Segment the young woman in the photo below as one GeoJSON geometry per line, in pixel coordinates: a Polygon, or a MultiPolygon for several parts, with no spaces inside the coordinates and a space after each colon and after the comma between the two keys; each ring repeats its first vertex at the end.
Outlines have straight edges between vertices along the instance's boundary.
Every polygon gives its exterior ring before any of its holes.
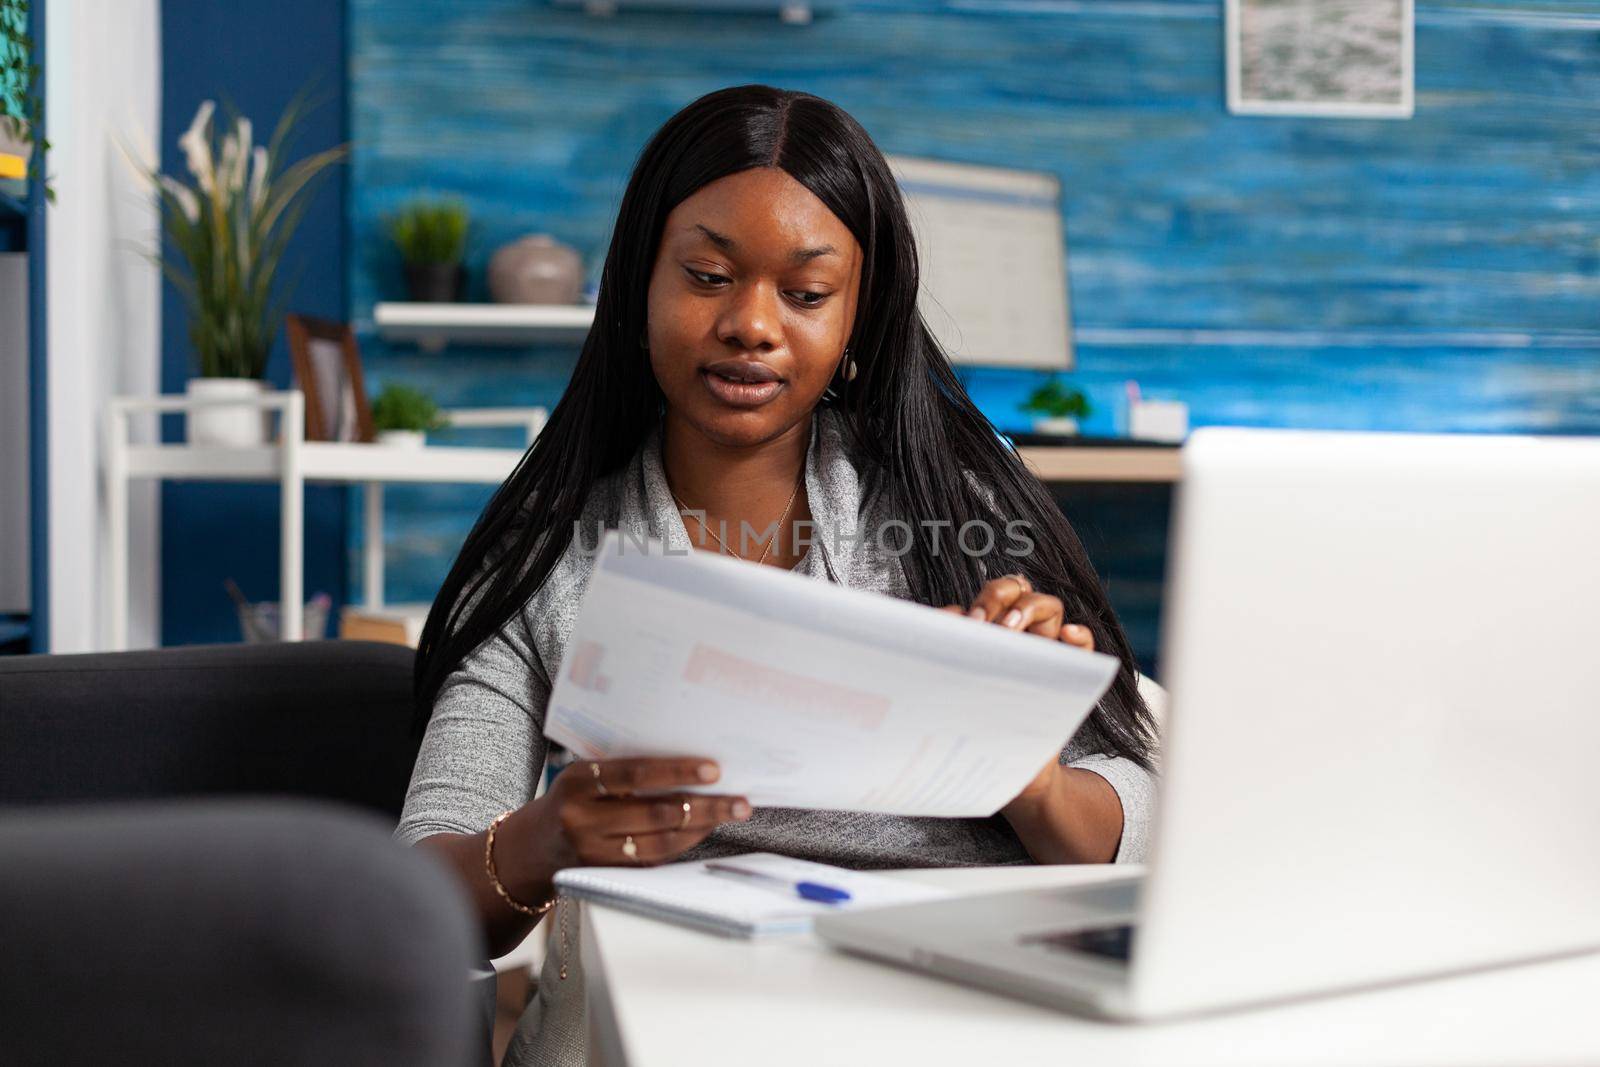
{"type": "MultiPolygon", "coordinates": [[[[553,903],[552,876],[567,865],[650,864],[745,851],[773,851],[857,868],[1139,860],[1150,815],[1152,730],[1127,642],[1077,538],[1048,495],[969,400],[917,311],[918,260],[904,207],[885,159],[859,124],[835,106],[809,94],[749,85],[707,94],[670,119],[645,147],[626,190],[603,272],[595,319],[570,383],[541,436],[481,515],[446,580],[422,635],[416,682],[425,735],[398,834],[445,857],[471,890],[493,953],[509,950],[553,903]],[[750,807],[744,798],[672,792],[717,781],[716,765],[697,759],[629,759],[576,764],[533,800],[548,748],[540,726],[602,528],[618,528],[662,540],[670,549],[713,551],[950,610],[1017,631],[1017,640],[1061,640],[1117,655],[1123,666],[1110,690],[1077,734],[1021,794],[992,819],[953,820],[750,807]]],[[[509,1062],[581,1060],[583,1035],[581,975],[562,902],[555,947],[509,1062]]]]}

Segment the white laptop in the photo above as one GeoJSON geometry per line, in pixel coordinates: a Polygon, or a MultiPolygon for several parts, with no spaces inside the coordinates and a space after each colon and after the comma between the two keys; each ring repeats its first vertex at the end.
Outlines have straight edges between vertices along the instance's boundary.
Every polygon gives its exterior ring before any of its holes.
{"type": "Polygon", "coordinates": [[[1121,1019],[1166,1017],[1368,986],[1600,948],[1600,439],[1200,430],[1185,448],[1163,634],[1163,669],[1173,704],[1164,731],[1159,809],[1146,874],[1104,884],[963,898],[821,918],[816,931],[833,945],[1042,1002],[1121,1019]]]}

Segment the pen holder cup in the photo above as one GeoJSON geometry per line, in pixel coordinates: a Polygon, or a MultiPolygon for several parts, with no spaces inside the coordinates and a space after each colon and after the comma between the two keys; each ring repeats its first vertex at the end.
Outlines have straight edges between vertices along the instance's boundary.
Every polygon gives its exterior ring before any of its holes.
{"type": "MultiPolygon", "coordinates": [[[[279,641],[281,632],[281,615],[279,602],[262,602],[236,607],[244,640],[248,643],[266,643],[279,641]]],[[[303,640],[325,640],[332,598],[327,593],[319,593],[305,603],[303,618],[303,640]]]]}
{"type": "Polygon", "coordinates": [[[1128,407],[1128,435],[1136,439],[1181,443],[1187,435],[1189,424],[1187,404],[1180,401],[1154,400],[1141,400],[1131,402],[1128,407]]]}

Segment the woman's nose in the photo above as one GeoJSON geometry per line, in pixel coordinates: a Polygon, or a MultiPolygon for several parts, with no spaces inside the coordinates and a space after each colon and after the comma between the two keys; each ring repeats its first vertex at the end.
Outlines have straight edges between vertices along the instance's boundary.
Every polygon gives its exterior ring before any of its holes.
{"type": "Polygon", "coordinates": [[[718,337],[727,344],[736,344],[743,350],[760,350],[773,348],[781,345],[780,313],[777,288],[763,283],[749,283],[732,287],[727,304],[718,322],[718,337]]]}

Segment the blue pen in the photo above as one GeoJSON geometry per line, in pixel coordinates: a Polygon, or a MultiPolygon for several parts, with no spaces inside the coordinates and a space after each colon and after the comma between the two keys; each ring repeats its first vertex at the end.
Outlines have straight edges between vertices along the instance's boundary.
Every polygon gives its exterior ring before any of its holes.
{"type": "Polygon", "coordinates": [[[719,862],[707,862],[704,868],[712,873],[726,874],[755,880],[794,891],[803,899],[831,905],[843,904],[851,899],[851,894],[845,890],[809,881],[794,882],[768,873],[719,862]]]}

